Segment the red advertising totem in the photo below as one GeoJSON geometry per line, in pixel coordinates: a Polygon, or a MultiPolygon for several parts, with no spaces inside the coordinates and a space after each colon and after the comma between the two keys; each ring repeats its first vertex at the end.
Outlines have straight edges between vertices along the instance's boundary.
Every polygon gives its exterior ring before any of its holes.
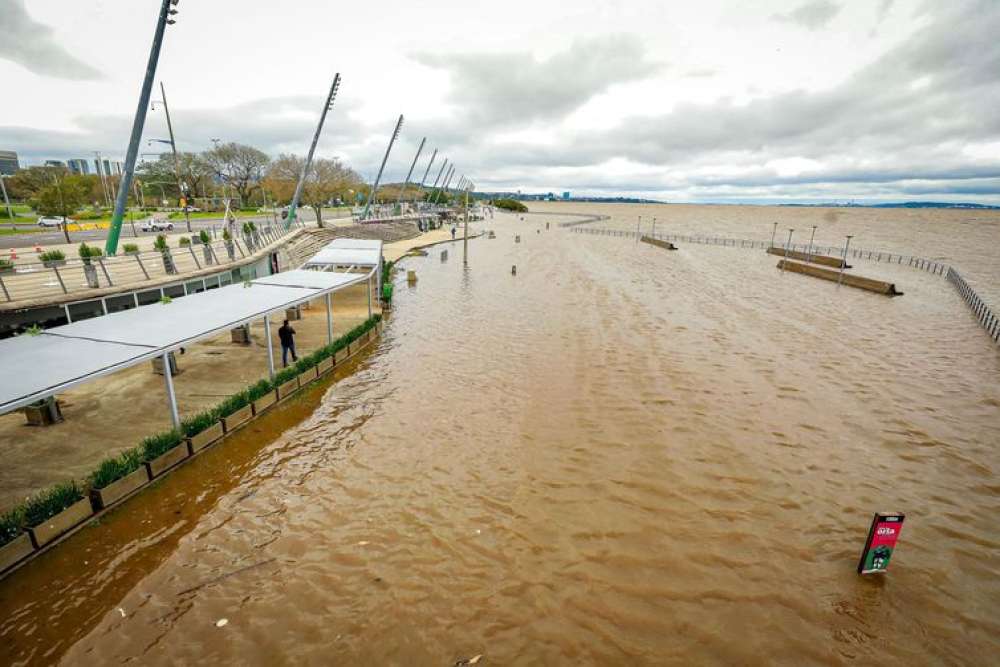
{"type": "Polygon", "coordinates": [[[904,519],[904,513],[875,513],[857,569],[859,574],[881,573],[887,570],[891,556],[895,549],[904,519]]]}

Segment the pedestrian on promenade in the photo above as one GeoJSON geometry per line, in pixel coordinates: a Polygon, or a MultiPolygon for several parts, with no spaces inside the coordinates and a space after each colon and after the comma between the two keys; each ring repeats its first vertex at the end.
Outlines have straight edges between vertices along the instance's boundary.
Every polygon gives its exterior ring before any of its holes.
{"type": "Polygon", "coordinates": [[[295,330],[289,326],[289,321],[285,319],[281,328],[279,328],[278,333],[282,349],[282,361],[283,367],[287,367],[287,356],[290,350],[292,356],[293,362],[297,361],[297,357],[295,349],[294,340],[295,330]]]}
{"type": "Polygon", "coordinates": [[[451,236],[453,240],[455,239],[456,231],[456,226],[453,224],[451,227],[451,236]]]}

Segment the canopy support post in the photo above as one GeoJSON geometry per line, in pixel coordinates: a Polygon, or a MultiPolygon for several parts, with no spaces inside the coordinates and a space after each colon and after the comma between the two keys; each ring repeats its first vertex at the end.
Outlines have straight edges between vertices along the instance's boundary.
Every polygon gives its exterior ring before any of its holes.
{"type": "Polygon", "coordinates": [[[367,289],[368,303],[368,319],[370,320],[372,316],[372,277],[370,274],[366,282],[367,289]]]}
{"type": "Polygon", "coordinates": [[[275,376],[274,361],[269,312],[264,317],[264,321],[265,337],[267,342],[268,364],[269,378],[273,380],[275,376]]]}
{"type": "Polygon", "coordinates": [[[172,376],[173,374],[173,368],[171,363],[170,352],[166,352],[162,355],[165,382],[173,427],[179,431],[181,426],[172,376]]]}
{"type": "Polygon", "coordinates": [[[326,304],[327,326],[328,344],[332,344],[333,340],[333,329],[332,306],[332,293],[327,292],[325,300],[326,304]]]}

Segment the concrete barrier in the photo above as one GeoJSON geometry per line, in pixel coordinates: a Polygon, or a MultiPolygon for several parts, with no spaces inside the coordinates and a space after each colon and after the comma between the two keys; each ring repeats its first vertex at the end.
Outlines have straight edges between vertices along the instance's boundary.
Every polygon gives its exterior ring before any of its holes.
{"type": "Polygon", "coordinates": [[[841,274],[840,272],[782,259],[776,266],[780,269],[807,275],[865,290],[889,296],[899,296],[904,293],[897,291],[894,284],[849,274],[841,274]]]}
{"type": "MultiPolygon", "coordinates": [[[[787,250],[787,258],[790,259],[833,267],[838,269],[842,267],[846,269],[853,268],[846,264],[842,258],[833,257],[791,250],[787,250]]],[[[778,247],[771,247],[766,250],[767,253],[782,257],[786,257],[786,250],[778,247]]]]}

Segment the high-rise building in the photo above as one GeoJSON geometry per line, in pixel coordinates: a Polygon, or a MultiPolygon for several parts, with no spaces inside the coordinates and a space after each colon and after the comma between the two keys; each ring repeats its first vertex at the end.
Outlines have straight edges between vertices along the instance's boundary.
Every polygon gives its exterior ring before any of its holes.
{"type": "Polygon", "coordinates": [[[0,174],[12,175],[18,171],[19,165],[17,153],[13,151],[0,151],[0,174]]]}
{"type": "Polygon", "coordinates": [[[45,161],[45,166],[60,167],[65,169],[66,165],[63,161],[50,159],[45,161]]]}
{"type": "Polygon", "coordinates": [[[571,195],[572,194],[568,191],[564,191],[562,194],[562,199],[565,200],[569,200],[571,195]]]}
{"type": "Polygon", "coordinates": [[[112,175],[113,173],[111,166],[111,161],[104,159],[103,162],[103,168],[105,175],[112,175]]]}
{"type": "Polygon", "coordinates": [[[85,159],[70,159],[68,162],[68,166],[71,172],[75,174],[85,175],[89,174],[89,162],[85,159]]]}

